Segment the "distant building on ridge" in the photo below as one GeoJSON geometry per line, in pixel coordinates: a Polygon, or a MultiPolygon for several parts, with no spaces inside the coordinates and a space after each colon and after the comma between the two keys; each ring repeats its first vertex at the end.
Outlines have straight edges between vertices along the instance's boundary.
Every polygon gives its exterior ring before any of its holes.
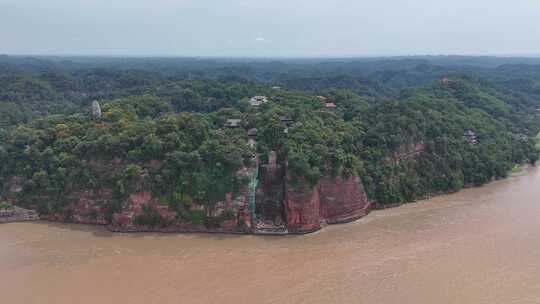
{"type": "Polygon", "coordinates": [[[322,104],[327,110],[334,111],[337,107],[336,103],[332,100],[324,96],[317,96],[317,97],[320,101],[322,104]]]}
{"type": "Polygon", "coordinates": [[[268,98],[265,96],[255,96],[249,100],[249,102],[251,105],[255,107],[259,107],[263,104],[267,103],[268,102],[268,98]]]}
{"type": "Polygon", "coordinates": [[[478,141],[478,139],[476,133],[471,130],[468,130],[464,132],[464,137],[468,142],[472,144],[476,144],[478,141]]]}
{"type": "Polygon", "coordinates": [[[325,103],[325,105],[326,109],[331,110],[335,110],[337,107],[338,106],[334,103],[332,102],[329,102],[325,103]]]}
{"type": "Polygon", "coordinates": [[[237,128],[241,127],[242,120],[240,119],[227,119],[225,123],[224,127],[229,128],[237,128]]]}

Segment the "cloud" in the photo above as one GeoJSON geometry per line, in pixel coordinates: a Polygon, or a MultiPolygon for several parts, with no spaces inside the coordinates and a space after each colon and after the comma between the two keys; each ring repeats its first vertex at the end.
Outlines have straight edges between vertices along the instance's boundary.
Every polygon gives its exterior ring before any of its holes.
{"type": "Polygon", "coordinates": [[[258,37],[254,39],[256,41],[254,42],[261,43],[271,43],[272,41],[267,39],[263,37],[258,37]]]}
{"type": "Polygon", "coordinates": [[[430,54],[521,54],[537,53],[540,48],[540,33],[537,29],[540,18],[539,0],[517,0],[511,6],[507,0],[462,0],[444,1],[422,0],[381,0],[377,1],[347,0],[231,0],[225,1],[203,0],[0,0],[0,52],[14,54],[120,54],[124,55],[159,54],[194,55],[211,56],[228,55],[303,56],[356,56],[430,54]]]}

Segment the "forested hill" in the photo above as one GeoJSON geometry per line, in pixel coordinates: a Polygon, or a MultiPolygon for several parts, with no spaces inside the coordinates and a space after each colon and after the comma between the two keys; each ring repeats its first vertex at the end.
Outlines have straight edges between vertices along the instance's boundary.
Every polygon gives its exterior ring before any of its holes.
{"type": "Polygon", "coordinates": [[[119,210],[138,176],[144,176],[145,186],[164,203],[176,208],[180,217],[190,217],[189,206],[194,201],[211,206],[246,182],[237,178],[239,168],[251,166],[256,153],[264,160],[270,151],[277,152],[277,161],[287,167],[289,178],[314,185],[325,176],[359,176],[369,197],[380,205],[408,202],[431,194],[458,190],[467,185],[480,185],[493,179],[506,176],[513,166],[538,160],[534,139],[540,131],[540,66],[527,64],[537,59],[509,60],[479,58],[476,65],[473,59],[429,58],[350,62],[328,61],[254,62],[224,62],[212,60],[104,59],[13,58],[0,57],[0,180],[2,197],[8,196],[15,186],[18,200],[37,207],[44,213],[61,210],[75,199],[72,194],[90,188],[112,187],[112,197],[102,202],[110,216],[119,210]],[[96,99],[101,105],[101,118],[90,114],[90,103],[96,99]],[[256,107],[248,101],[254,96],[266,96],[268,101],[256,107]],[[248,145],[248,131],[257,129],[257,145],[248,145]]]}
{"type": "Polygon", "coordinates": [[[319,93],[324,90],[344,89],[365,97],[377,98],[398,96],[402,90],[426,85],[445,76],[467,77],[484,85],[493,85],[495,89],[515,98],[527,99],[539,97],[540,58],[511,58],[444,56],[430,56],[351,59],[211,59],[189,58],[132,58],[110,57],[29,57],[0,55],[0,95],[2,119],[0,125],[6,125],[43,115],[57,113],[72,113],[96,99],[109,99],[122,96],[137,95],[147,92],[154,94],[176,94],[169,89],[184,80],[212,80],[278,86],[288,89],[319,93]]]}

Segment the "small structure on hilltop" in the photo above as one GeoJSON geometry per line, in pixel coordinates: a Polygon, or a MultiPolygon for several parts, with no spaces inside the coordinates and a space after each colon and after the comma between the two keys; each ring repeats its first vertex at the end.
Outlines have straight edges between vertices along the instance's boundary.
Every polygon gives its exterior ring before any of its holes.
{"type": "Polygon", "coordinates": [[[325,109],[332,111],[334,111],[337,107],[336,103],[332,100],[324,96],[317,96],[317,97],[321,102],[325,109]]]}
{"type": "Polygon", "coordinates": [[[476,144],[478,141],[478,139],[476,133],[471,130],[468,130],[464,132],[464,137],[468,142],[472,144],[476,144]]]}
{"type": "Polygon", "coordinates": [[[92,116],[98,119],[100,119],[102,114],[100,105],[98,101],[96,100],[94,100],[91,105],[91,110],[92,116]]]}
{"type": "Polygon", "coordinates": [[[294,122],[294,121],[291,116],[285,115],[280,117],[280,121],[288,127],[290,127],[294,122]]]}
{"type": "Polygon", "coordinates": [[[227,119],[224,125],[224,127],[229,128],[237,128],[241,127],[242,120],[240,119],[227,119]]]}
{"type": "Polygon", "coordinates": [[[251,128],[253,129],[248,130],[247,134],[248,136],[248,146],[254,148],[256,144],[257,134],[258,130],[255,128],[251,128]]]}
{"type": "Polygon", "coordinates": [[[441,78],[440,82],[442,86],[447,87],[454,87],[456,86],[458,82],[455,80],[451,79],[447,76],[445,76],[441,78]]]}
{"type": "Polygon", "coordinates": [[[337,105],[333,102],[329,102],[325,103],[325,108],[328,110],[334,111],[337,107],[337,105]]]}
{"type": "Polygon", "coordinates": [[[250,139],[255,139],[257,138],[257,134],[258,130],[255,128],[251,128],[253,129],[248,130],[247,134],[250,139]]]}
{"type": "Polygon", "coordinates": [[[328,98],[324,96],[317,96],[318,99],[323,103],[324,103],[328,102],[328,98]]]}
{"type": "Polygon", "coordinates": [[[249,100],[249,102],[252,106],[256,107],[260,107],[263,104],[268,103],[268,98],[265,96],[255,96],[249,100]]]}
{"type": "Polygon", "coordinates": [[[286,133],[287,135],[290,125],[291,127],[294,123],[294,121],[290,116],[286,115],[287,116],[281,116],[280,118],[281,124],[282,122],[285,126],[284,133],[286,133]]]}

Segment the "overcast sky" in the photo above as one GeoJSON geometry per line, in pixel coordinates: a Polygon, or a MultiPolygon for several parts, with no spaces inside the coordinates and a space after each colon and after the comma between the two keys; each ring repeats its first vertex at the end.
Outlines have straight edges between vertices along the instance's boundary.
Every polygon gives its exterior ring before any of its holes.
{"type": "Polygon", "coordinates": [[[263,57],[282,56],[375,56],[437,54],[540,55],[540,0],[369,0],[241,0],[0,0],[0,54],[138,55],[157,56],[165,55],[182,56],[259,56],[263,57]]]}

